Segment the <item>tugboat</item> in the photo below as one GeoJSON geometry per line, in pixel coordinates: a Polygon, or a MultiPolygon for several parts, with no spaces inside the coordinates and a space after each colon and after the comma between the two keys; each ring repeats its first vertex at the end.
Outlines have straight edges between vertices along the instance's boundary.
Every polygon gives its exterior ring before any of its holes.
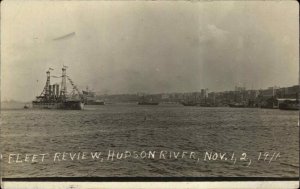
{"type": "Polygon", "coordinates": [[[43,90],[41,94],[35,98],[37,99],[33,101],[32,102],[32,108],[47,109],[55,109],[76,110],[82,110],[84,106],[83,98],[76,86],[70,78],[66,73],[66,66],[63,66],[62,70],[62,74],[61,78],[62,78],[61,84],[62,85],[56,84],[51,85],[50,82],[50,70],[54,70],[51,68],[46,72],[47,76],[47,80],[43,90]],[[68,96],[67,87],[67,78],[71,84],[73,88],[72,92],[68,96]],[[60,91],[60,87],[61,85],[61,90],[60,91]]]}

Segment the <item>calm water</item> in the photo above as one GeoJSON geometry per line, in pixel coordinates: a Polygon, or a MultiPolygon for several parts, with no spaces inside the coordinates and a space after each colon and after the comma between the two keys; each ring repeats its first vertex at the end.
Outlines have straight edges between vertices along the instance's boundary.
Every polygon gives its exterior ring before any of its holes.
{"type": "Polygon", "coordinates": [[[176,105],[142,106],[133,105],[107,105],[103,106],[89,106],[83,111],[43,110],[25,110],[21,109],[7,110],[1,110],[1,146],[3,173],[5,177],[82,176],[198,176],[283,176],[295,177],[299,175],[299,138],[298,111],[285,111],[264,109],[187,107],[176,105]],[[217,160],[208,160],[206,152],[226,153],[221,161],[219,154],[217,160]],[[30,156],[25,163],[25,154],[33,155],[47,153],[41,162],[41,156],[37,156],[35,162],[31,162],[30,156]],[[91,158],[91,152],[102,152],[98,159],[91,158]],[[23,163],[16,163],[16,156],[11,155],[11,162],[9,163],[9,154],[20,154],[18,161],[23,163]],[[124,154],[120,160],[116,158],[117,152],[124,154]],[[153,159],[149,155],[149,151],[156,154],[153,159]],[[111,153],[115,153],[114,159],[108,158],[111,153]],[[54,160],[55,153],[61,153],[55,161],[54,160]],[[62,160],[62,152],[66,152],[64,160],[62,160]],[[125,150],[127,155],[132,155],[124,159],[125,150]],[[242,153],[246,153],[247,157],[243,159],[242,153]],[[85,153],[84,159],[81,154],[85,153]],[[273,160],[269,161],[273,155],[273,160]]]}

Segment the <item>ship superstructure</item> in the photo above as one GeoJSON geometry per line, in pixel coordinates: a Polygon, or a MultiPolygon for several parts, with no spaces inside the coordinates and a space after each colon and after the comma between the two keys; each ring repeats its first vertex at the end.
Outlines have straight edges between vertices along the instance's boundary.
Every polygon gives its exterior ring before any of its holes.
{"type": "Polygon", "coordinates": [[[46,83],[42,92],[39,96],[36,97],[36,100],[32,101],[32,106],[33,108],[54,109],[65,109],[78,110],[82,110],[84,106],[83,98],[79,91],[77,87],[67,74],[66,71],[67,67],[63,66],[62,70],[62,74],[60,77],[52,76],[50,75],[50,71],[54,70],[50,68],[49,69],[46,73],[47,77],[46,83]],[[60,78],[61,76],[61,84],[55,83],[56,84],[51,84],[50,80],[51,77],[60,78]],[[72,90],[70,94],[68,94],[67,87],[67,80],[69,81],[72,86],[72,90]]]}
{"type": "Polygon", "coordinates": [[[84,90],[82,91],[83,95],[84,103],[87,105],[105,105],[105,102],[97,99],[97,97],[95,93],[96,92],[91,91],[87,86],[86,90],[84,90]]]}

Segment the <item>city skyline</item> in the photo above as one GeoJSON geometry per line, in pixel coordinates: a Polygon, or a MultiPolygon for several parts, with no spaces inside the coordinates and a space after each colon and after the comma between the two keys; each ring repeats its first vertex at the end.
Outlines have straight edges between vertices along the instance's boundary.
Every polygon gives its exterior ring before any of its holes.
{"type": "Polygon", "coordinates": [[[36,2],[16,2],[3,2],[1,14],[2,20],[1,43],[1,101],[10,99],[25,101],[33,100],[37,94],[41,92],[46,81],[45,73],[49,67],[54,68],[53,75],[60,75],[62,65],[69,66],[67,72],[80,89],[84,89],[88,86],[95,91],[105,94],[131,94],[139,92],[151,93],[192,92],[207,88],[211,91],[219,91],[234,90],[234,86],[244,86],[249,89],[262,89],[274,86],[286,87],[298,84],[299,63],[298,24],[298,15],[297,2],[241,2],[237,1],[223,2],[113,2],[96,1],[92,2],[84,2],[76,1],[67,3],[52,1],[40,3],[36,2]]]}
{"type": "MultiPolygon", "coordinates": [[[[212,91],[208,89],[210,88],[205,88],[195,91],[186,91],[178,92],[180,91],[167,92],[147,93],[143,92],[123,93],[114,93],[110,94],[106,93],[101,93],[93,91],[87,88],[81,90],[87,90],[91,92],[95,92],[96,96],[99,97],[111,96],[134,95],[138,96],[149,95],[149,96],[156,95],[172,95],[176,94],[187,95],[201,95],[204,91],[206,95],[211,94],[213,93],[218,94],[233,92],[248,92],[253,91],[257,92],[257,95],[261,94],[264,91],[268,91],[272,90],[274,91],[282,89],[294,88],[296,86],[299,88],[300,84],[294,84],[296,85],[287,86],[270,86],[266,88],[252,89],[254,88],[249,89],[245,87],[237,86],[236,85],[234,89],[225,90],[221,91],[212,91]]],[[[23,101],[25,100],[7,99],[1,99],[1,102],[18,102],[27,103],[31,101],[32,100],[23,101]]],[[[40,95],[38,92],[37,96],[40,95]]]]}

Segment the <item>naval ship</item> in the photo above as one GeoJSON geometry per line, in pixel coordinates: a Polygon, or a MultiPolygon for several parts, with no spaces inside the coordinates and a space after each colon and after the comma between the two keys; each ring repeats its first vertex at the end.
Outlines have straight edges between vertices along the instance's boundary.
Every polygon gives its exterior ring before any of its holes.
{"type": "Polygon", "coordinates": [[[83,97],[85,105],[105,105],[105,102],[100,100],[97,100],[95,92],[92,91],[88,89],[88,86],[85,91],[84,89],[82,92],[83,93],[83,97]]]}
{"type": "MultiPolygon", "coordinates": [[[[61,85],[57,84],[52,84],[51,86],[50,80],[51,76],[50,75],[51,68],[46,72],[47,78],[46,83],[42,92],[33,102],[32,100],[32,108],[47,109],[56,109],[77,110],[81,110],[84,108],[84,104],[82,96],[76,86],[70,78],[66,73],[66,66],[63,66],[62,70],[61,81],[61,85]],[[67,88],[67,79],[71,84],[73,88],[72,92],[68,95],[67,88]]],[[[57,76],[52,76],[55,77],[57,76]]]]}

